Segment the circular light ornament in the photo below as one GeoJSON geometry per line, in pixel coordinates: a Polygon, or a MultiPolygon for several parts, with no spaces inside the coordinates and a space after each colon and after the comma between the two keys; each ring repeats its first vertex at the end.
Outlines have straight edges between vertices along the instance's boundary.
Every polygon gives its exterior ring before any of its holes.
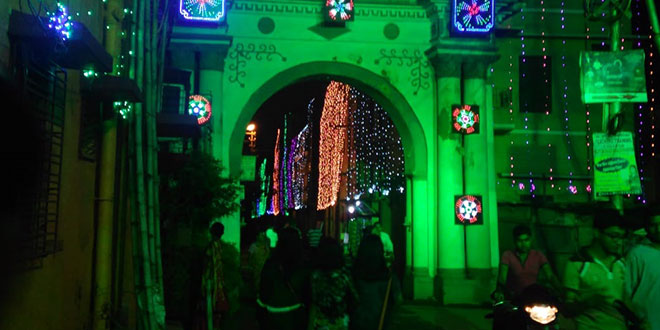
{"type": "Polygon", "coordinates": [[[331,21],[348,21],[353,19],[354,5],[353,0],[327,0],[325,5],[327,12],[327,18],[331,21]]]}
{"type": "Polygon", "coordinates": [[[481,198],[478,196],[468,195],[463,196],[457,196],[455,204],[455,212],[457,223],[462,224],[477,224],[482,223],[482,207],[481,198]]]}
{"type": "Polygon", "coordinates": [[[188,102],[188,114],[196,117],[199,125],[205,124],[210,119],[212,112],[211,104],[208,99],[203,96],[199,95],[190,95],[188,102]]]}
{"type": "Polygon", "coordinates": [[[478,106],[465,105],[459,106],[454,104],[452,113],[453,121],[453,126],[456,132],[464,134],[469,134],[478,133],[478,126],[480,119],[478,112],[478,106]]]}
{"type": "Polygon", "coordinates": [[[548,324],[552,322],[556,319],[556,315],[559,310],[554,306],[547,305],[543,304],[539,305],[535,304],[535,305],[525,307],[525,311],[527,312],[532,320],[536,322],[544,325],[548,324]]]}

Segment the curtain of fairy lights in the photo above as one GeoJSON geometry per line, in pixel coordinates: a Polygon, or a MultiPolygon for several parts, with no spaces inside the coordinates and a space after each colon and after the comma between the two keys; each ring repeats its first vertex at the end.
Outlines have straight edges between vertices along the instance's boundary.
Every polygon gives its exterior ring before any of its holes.
{"type": "Polygon", "coordinates": [[[266,174],[266,167],[267,159],[264,157],[259,168],[260,191],[260,195],[257,201],[257,207],[256,205],[257,213],[257,217],[263,216],[266,212],[267,200],[268,198],[269,178],[266,174]]]}
{"type": "Polygon", "coordinates": [[[288,183],[287,184],[288,174],[287,168],[288,162],[287,163],[288,156],[288,147],[287,143],[288,139],[288,135],[287,124],[289,116],[286,113],[284,116],[284,124],[282,140],[281,159],[280,171],[281,171],[279,178],[280,180],[280,192],[279,194],[280,210],[284,215],[288,215],[288,183]]]}
{"type": "Polygon", "coordinates": [[[274,151],[273,174],[272,178],[273,178],[272,198],[270,214],[279,215],[280,211],[280,134],[281,130],[278,128],[276,142],[274,151]]]}
{"type": "Polygon", "coordinates": [[[345,126],[346,122],[350,92],[350,86],[333,80],[327,87],[320,123],[319,160],[319,189],[317,207],[319,211],[335,204],[340,185],[340,174],[343,157],[344,147],[346,132],[345,126]]]}
{"type": "Polygon", "coordinates": [[[355,89],[351,89],[351,112],[349,116],[351,124],[348,136],[348,156],[349,165],[347,173],[347,197],[357,198],[362,194],[380,193],[386,196],[395,189],[403,193],[404,177],[404,166],[403,149],[400,138],[393,123],[383,108],[367,96],[355,89]]]}
{"type": "Polygon", "coordinates": [[[295,138],[296,142],[292,149],[293,150],[293,154],[290,160],[292,161],[291,172],[291,188],[293,204],[293,208],[297,210],[304,208],[307,202],[307,185],[309,177],[309,162],[310,146],[309,142],[311,138],[311,132],[307,124],[298,134],[295,138]]]}
{"type": "Polygon", "coordinates": [[[287,175],[286,180],[287,192],[286,190],[287,196],[287,209],[295,209],[295,205],[293,195],[293,175],[294,157],[295,151],[297,144],[298,139],[296,135],[291,141],[288,152],[287,157],[287,175]]]}

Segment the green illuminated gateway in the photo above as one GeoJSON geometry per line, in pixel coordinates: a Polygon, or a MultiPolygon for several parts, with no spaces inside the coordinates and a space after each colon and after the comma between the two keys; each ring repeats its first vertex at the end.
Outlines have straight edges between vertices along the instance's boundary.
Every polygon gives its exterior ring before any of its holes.
{"type": "MultiPolygon", "coordinates": [[[[407,216],[392,225],[406,226],[407,269],[414,278],[414,296],[421,299],[430,297],[439,289],[436,275],[443,277],[445,302],[461,302],[462,295],[450,290],[464,281],[463,228],[455,224],[455,195],[463,194],[462,178],[465,174],[465,192],[483,197],[483,225],[468,228],[469,265],[475,276],[488,276],[498,263],[497,225],[492,106],[487,97],[491,93],[487,78],[489,65],[499,57],[490,35],[469,38],[451,37],[448,24],[451,14],[452,1],[440,1],[420,5],[413,1],[390,1],[386,4],[369,1],[355,2],[353,22],[328,22],[322,2],[315,1],[236,1],[227,9],[226,24],[219,27],[211,25],[174,26],[170,47],[175,66],[191,70],[196,51],[200,52],[200,94],[211,95],[213,106],[213,154],[237,173],[241,166],[242,142],[246,127],[259,107],[278,91],[292,84],[309,79],[332,79],[347,83],[369,95],[387,111],[401,137],[405,157],[407,216]],[[451,105],[461,102],[461,85],[465,103],[480,106],[480,132],[464,137],[465,169],[461,165],[461,135],[452,133],[451,105]]],[[[239,241],[239,219],[237,215],[227,226],[227,237],[239,241]]],[[[478,295],[485,296],[490,288],[485,285],[478,295]]]]}
{"type": "MultiPolygon", "coordinates": [[[[517,1],[401,0],[328,2],[322,1],[257,1],[237,0],[227,4],[226,15],[221,23],[187,22],[173,27],[169,48],[173,67],[198,72],[199,94],[207,95],[213,104],[211,152],[237,175],[241,170],[245,129],[260,106],[279,91],[296,83],[318,79],[341,81],[367,94],[387,112],[402,140],[405,165],[405,219],[393,219],[393,226],[405,227],[406,283],[412,283],[413,296],[419,300],[434,296],[446,303],[473,303],[486,301],[494,285],[493,273],[500,261],[499,227],[508,232],[511,224],[501,227],[502,205],[538,199],[560,203],[587,203],[592,200],[589,134],[593,123],[600,123],[601,112],[580,102],[578,56],[594,40],[605,40],[608,33],[602,22],[589,22],[583,17],[581,4],[570,1],[517,1]],[[465,228],[460,220],[461,201],[469,200],[478,205],[479,221],[465,228]],[[473,108],[474,124],[456,129],[454,108],[473,108]]],[[[226,221],[226,239],[240,242],[240,220],[238,214],[226,221]]],[[[530,216],[523,216],[515,207],[505,209],[507,218],[515,215],[523,221],[530,221],[530,216]]]]}

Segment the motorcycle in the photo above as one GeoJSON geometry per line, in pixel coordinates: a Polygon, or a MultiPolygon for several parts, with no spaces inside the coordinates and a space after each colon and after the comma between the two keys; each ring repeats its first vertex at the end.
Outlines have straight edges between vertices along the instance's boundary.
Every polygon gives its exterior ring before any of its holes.
{"type": "Polygon", "coordinates": [[[493,312],[485,317],[493,319],[493,330],[555,330],[560,328],[557,319],[559,311],[559,302],[545,287],[538,285],[532,285],[525,289],[519,296],[512,300],[505,300],[499,301],[493,304],[493,312]]]}

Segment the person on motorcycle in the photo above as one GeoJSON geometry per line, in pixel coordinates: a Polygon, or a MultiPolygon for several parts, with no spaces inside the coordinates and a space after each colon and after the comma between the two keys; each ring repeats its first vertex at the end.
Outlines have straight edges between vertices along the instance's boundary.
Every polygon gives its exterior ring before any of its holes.
{"type": "Polygon", "coordinates": [[[594,217],[594,239],[590,245],[582,249],[570,259],[565,268],[564,285],[566,289],[566,311],[573,316],[578,330],[585,329],[621,330],[627,329],[625,317],[619,305],[624,295],[624,280],[625,266],[621,257],[623,242],[626,232],[623,228],[622,218],[616,210],[604,210],[597,213],[594,217]]]}
{"type": "Polygon", "coordinates": [[[503,253],[499,269],[496,289],[492,296],[495,301],[511,300],[521,293],[525,288],[537,282],[540,273],[544,275],[547,280],[554,288],[560,288],[559,282],[552,270],[545,255],[540,251],[531,248],[532,241],[530,228],[525,225],[518,225],[513,230],[513,234],[515,251],[508,250],[503,253]]]}

